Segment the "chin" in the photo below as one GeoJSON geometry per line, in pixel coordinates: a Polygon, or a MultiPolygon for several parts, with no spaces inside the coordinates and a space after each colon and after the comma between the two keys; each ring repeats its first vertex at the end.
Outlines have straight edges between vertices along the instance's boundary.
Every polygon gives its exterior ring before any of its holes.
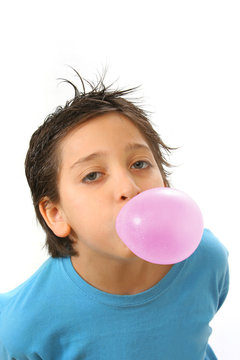
{"type": "Polygon", "coordinates": [[[114,248],[114,255],[118,258],[123,260],[126,259],[126,260],[130,259],[134,259],[138,258],[127,246],[120,238],[117,234],[118,233],[115,233],[115,237],[113,237],[113,241],[114,241],[116,245],[114,248]]]}
{"type": "Polygon", "coordinates": [[[130,259],[131,258],[137,258],[137,256],[124,244],[121,240],[121,245],[119,251],[119,253],[122,258],[130,259]]]}

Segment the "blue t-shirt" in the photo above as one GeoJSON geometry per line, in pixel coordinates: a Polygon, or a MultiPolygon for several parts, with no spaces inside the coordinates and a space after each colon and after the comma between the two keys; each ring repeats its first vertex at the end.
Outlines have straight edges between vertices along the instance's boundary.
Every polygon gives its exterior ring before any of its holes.
{"type": "Polygon", "coordinates": [[[32,277],[14,290],[0,296],[0,360],[20,360],[137,360],[210,360],[217,359],[208,343],[211,330],[209,323],[226,298],[229,285],[227,251],[224,247],[209,230],[205,229],[200,244],[195,252],[187,259],[174,265],[164,278],[154,286],[143,292],[132,295],[116,295],[101,291],[84,281],[73,268],[70,258],[48,258],[32,277]]]}

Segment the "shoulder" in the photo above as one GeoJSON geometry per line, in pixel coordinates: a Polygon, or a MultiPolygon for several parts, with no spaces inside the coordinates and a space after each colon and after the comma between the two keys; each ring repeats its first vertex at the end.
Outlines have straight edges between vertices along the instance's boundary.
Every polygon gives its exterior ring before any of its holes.
{"type": "Polygon", "coordinates": [[[38,284],[44,281],[44,278],[47,278],[52,271],[54,267],[55,259],[51,258],[49,258],[39,267],[37,271],[25,281],[14,289],[8,292],[0,294],[0,313],[2,312],[5,306],[11,305],[11,303],[15,303],[16,301],[20,302],[23,297],[24,299],[26,295],[29,295],[29,289],[31,289],[35,287],[37,283],[38,284]]]}
{"type": "Polygon", "coordinates": [[[218,294],[218,301],[216,309],[218,311],[224,302],[227,296],[229,289],[229,277],[230,279],[229,270],[228,257],[229,253],[225,246],[219,240],[210,230],[206,229],[202,241],[202,245],[206,253],[211,265],[214,270],[215,275],[212,275],[212,279],[215,284],[214,276],[215,277],[218,294]]]}
{"type": "Polygon", "coordinates": [[[190,262],[192,264],[192,268],[199,269],[195,271],[201,270],[201,276],[205,278],[206,283],[209,282],[211,283],[213,288],[216,284],[219,289],[223,289],[227,292],[229,285],[229,278],[228,251],[224,244],[208,229],[204,229],[201,241],[198,247],[189,259],[191,259],[190,262]]]}
{"type": "Polygon", "coordinates": [[[228,255],[228,251],[221,241],[208,229],[204,229],[201,241],[198,247],[192,255],[187,260],[187,267],[189,275],[203,292],[205,297],[212,301],[213,308],[215,312],[220,308],[226,297],[229,289],[229,276],[228,255]]]}
{"type": "Polygon", "coordinates": [[[31,301],[36,302],[36,298],[34,299],[33,297],[41,293],[44,288],[44,283],[49,276],[50,276],[55,263],[55,259],[49,258],[39,267],[37,271],[24,282],[11,291],[1,294],[0,295],[0,310],[1,324],[5,317],[5,313],[13,315],[18,314],[26,305],[31,303],[31,301]]]}
{"type": "Polygon", "coordinates": [[[32,323],[43,309],[44,304],[48,295],[51,283],[56,278],[57,266],[58,262],[57,259],[48,258],[33,275],[23,283],[14,289],[4,294],[0,294],[0,320],[1,324],[0,331],[0,344],[4,345],[7,349],[17,351],[20,347],[25,346],[28,339],[33,328],[32,323]]]}
{"type": "Polygon", "coordinates": [[[228,253],[229,255],[227,248],[223,244],[213,233],[213,232],[206,228],[205,227],[201,241],[199,245],[199,253],[206,258],[204,259],[209,261],[213,264],[221,266],[225,266],[228,262],[228,253]]]}

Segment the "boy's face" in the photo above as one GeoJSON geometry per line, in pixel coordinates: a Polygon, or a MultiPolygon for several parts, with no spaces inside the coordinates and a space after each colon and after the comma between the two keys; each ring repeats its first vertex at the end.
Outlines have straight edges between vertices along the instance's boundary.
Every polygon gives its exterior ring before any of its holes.
{"type": "Polygon", "coordinates": [[[132,198],[141,192],[154,187],[163,187],[164,183],[159,169],[152,153],[146,141],[137,128],[129,119],[116,111],[96,117],[80,125],[65,137],[60,145],[61,165],[59,176],[59,187],[60,201],[57,208],[57,216],[68,224],[72,236],[76,242],[76,248],[82,256],[84,251],[126,260],[135,256],[118,237],[115,228],[116,218],[121,208],[132,198]],[[106,152],[106,156],[92,157],[89,161],[81,161],[85,157],[97,152],[106,152]],[[149,149],[144,148],[128,149],[128,144],[140,144],[145,146],[149,149]]]}

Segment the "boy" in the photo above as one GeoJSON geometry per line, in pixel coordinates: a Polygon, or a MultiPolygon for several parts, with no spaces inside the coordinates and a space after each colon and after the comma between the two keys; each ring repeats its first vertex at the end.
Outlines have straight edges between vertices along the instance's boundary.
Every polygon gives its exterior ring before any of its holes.
{"type": "Polygon", "coordinates": [[[228,272],[227,251],[209,230],[205,229],[199,247],[189,258],[177,264],[163,265],[149,263],[135,256],[120,239],[115,231],[115,222],[120,209],[132,198],[141,192],[154,187],[169,186],[168,173],[164,166],[171,166],[164,157],[163,152],[173,150],[165,145],[151,125],[143,110],[123,97],[133,90],[112,91],[104,86],[102,79],[86,93],[84,81],[79,76],[83,86],[81,94],[74,84],[75,98],[51,114],[32,136],[25,163],[26,175],[31,191],[37,217],[46,233],[46,245],[51,256],[31,278],[11,292],[0,295],[0,359],[57,360],[100,359],[123,360],[200,360],[217,359],[207,342],[211,331],[209,323],[226,298],[228,290],[228,272]]]}

